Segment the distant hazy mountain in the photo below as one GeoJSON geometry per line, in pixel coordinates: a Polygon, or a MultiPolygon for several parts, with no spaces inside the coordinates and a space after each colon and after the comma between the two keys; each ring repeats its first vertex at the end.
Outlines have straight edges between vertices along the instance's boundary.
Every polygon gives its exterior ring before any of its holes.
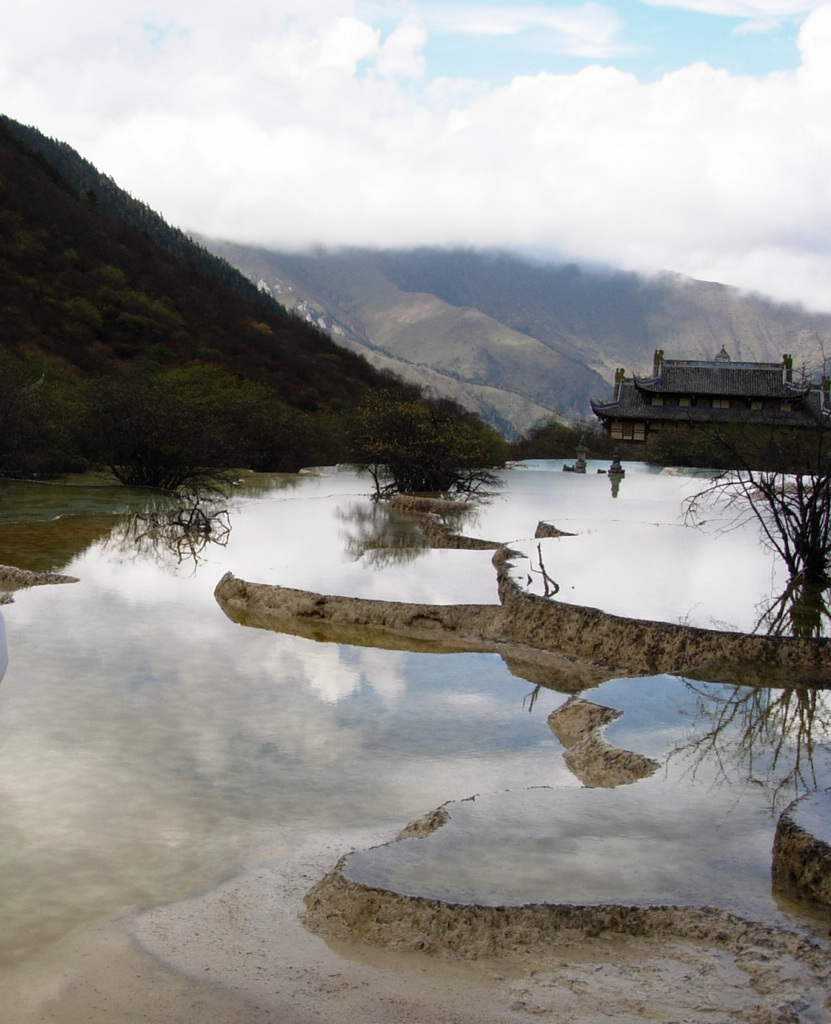
{"type": "Polygon", "coordinates": [[[200,245],[128,194],[67,145],[0,115],[0,347],[19,352],[31,351],[86,373],[104,372],[138,358],[161,362],[210,361],[274,386],[288,404],[349,403],[386,381],[365,361],[461,401],[511,436],[552,415],[570,419],[589,416],[589,398],[607,396],[616,366],[646,372],[658,347],[670,358],[711,358],[723,345],[735,360],[779,360],[785,351],[812,367],[831,346],[831,316],[814,315],[725,287],[666,275],[655,278],[466,250],[350,250],[289,254],[202,239],[200,245]]]}
{"type": "Polygon", "coordinates": [[[734,360],[778,361],[785,351],[815,367],[824,347],[831,353],[831,318],[744,294],[732,288],[667,274],[652,278],[563,264],[541,263],[507,254],[424,248],[410,251],[354,249],[296,254],[277,252],[201,238],[201,244],[233,265],[282,303],[331,333],[342,344],[364,354],[371,362],[461,401],[510,434],[520,432],[544,416],[588,417],[590,398],[608,395],[616,366],[645,373],[656,348],[663,348],[669,358],[712,358],[723,344],[734,360]]]}

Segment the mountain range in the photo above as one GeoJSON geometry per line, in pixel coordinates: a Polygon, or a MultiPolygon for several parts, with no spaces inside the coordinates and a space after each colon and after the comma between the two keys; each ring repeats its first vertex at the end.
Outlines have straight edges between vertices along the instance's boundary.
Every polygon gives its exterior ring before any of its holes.
{"type": "Polygon", "coordinates": [[[367,391],[391,383],[385,369],[473,409],[511,438],[543,419],[572,420],[590,416],[589,399],[609,396],[616,367],[646,373],[658,348],[670,358],[712,358],[722,346],[739,361],[779,361],[786,351],[813,370],[831,348],[831,317],[720,286],[665,273],[651,278],[610,269],[535,260],[510,253],[454,249],[346,249],[291,253],[188,235],[129,194],[64,143],[0,115],[0,348],[17,353],[29,352],[85,374],[106,372],[137,359],[172,364],[195,360],[216,363],[237,374],[268,384],[287,405],[330,414],[360,401],[367,391]]]}
{"type": "Polygon", "coordinates": [[[609,397],[616,367],[644,374],[651,367],[654,349],[663,349],[669,358],[712,359],[722,346],[736,361],[780,361],[785,352],[793,354],[796,363],[816,370],[824,351],[831,351],[831,315],[816,314],[729,287],[667,273],[651,277],[608,269],[536,260],[505,252],[421,248],[412,250],[350,249],[290,253],[200,237],[201,244],[242,271],[257,286],[378,366],[455,399],[480,413],[510,438],[544,418],[575,420],[590,416],[589,399],[609,397]]]}

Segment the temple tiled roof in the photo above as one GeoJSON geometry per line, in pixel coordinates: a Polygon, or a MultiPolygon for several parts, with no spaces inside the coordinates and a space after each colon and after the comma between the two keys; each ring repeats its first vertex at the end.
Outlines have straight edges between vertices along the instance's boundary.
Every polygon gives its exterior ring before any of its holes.
{"type": "Polygon", "coordinates": [[[635,388],[648,393],[721,396],[740,396],[751,398],[797,399],[808,393],[809,387],[794,384],[783,380],[783,369],[781,364],[682,361],[666,360],[661,367],[661,375],[647,378],[634,377],[635,388]]]}

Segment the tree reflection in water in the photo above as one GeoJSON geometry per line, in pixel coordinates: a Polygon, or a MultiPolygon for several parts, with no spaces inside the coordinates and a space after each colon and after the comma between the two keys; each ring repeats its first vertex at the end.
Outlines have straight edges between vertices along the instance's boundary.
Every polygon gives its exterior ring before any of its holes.
{"type": "Polygon", "coordinates": [[[831,764],[831,695],[828,691],[804,688],[777,689],[716,684],[686,680],[686,686],[695,697],[696,725],[691,734],[673,750],[671,757],[686,756],[692,757],[694,773],[706,763],[715,763],[718,780],[731,781],[737,775],[742,782],[762,785],[770,789],[772,805],[776,808],[802,794],[828,786],[831,764]]]}
{"type": "MultiPolygon", "coordinates": [[[[340,532],[346,553],[354,562],[363,559],[368,567],[380,569],[393,564],[401,564],[414,561],[425,554],[431,546],[420,528],[421,517],[392,510],[383,502],[354,501],[337,509],[336,517],[348,527],[340,532]]],[[[456,513],[442,515],[442,523],[453,531],[460,529],[461,523],[472,515],[473,510],[461,509],[456,513]]]]}
{"type": "Polygon", "coordinates": [[[229,512],[216,501],[197,495],[184,495],[150,510],[132,515],[122,520],[111,532],[104,546],[117,548],[122,554],[152,557],[163,569],[173,563],[178,566],[192,562],[194,574],[208,544],[227,545],[231,530],[229,512]]]}
{"type": "Polygon", "coordinates": [[[792,578],[780,596],[758,607],[759,617],[753,632],[776,636],[820,637],[828,635],[831,618],[829,607],[830,589],[821,584],[810,584],[799,578],[792,578]]]}
{"type": "Polygon", "coordinates": [[[533,713],[534,708],[539,696],[542,691],[542,684],[537,684],[531,692],[523,697],[522,704],[523,711],[527,710],[529,714],[533,713]]]}
{"type": "Polygon", "coordinates": [[[382,568],[388,565],[411,562],[422,556],[428,548],[427,542],[420,530],[416,519],[392,514],[385,502],[356,501],[338,508],[335,516],[348,527],[340,531],[346,553],[351,560],[356,561],[363,559],[366,565],[375,568],[382,568]]]}

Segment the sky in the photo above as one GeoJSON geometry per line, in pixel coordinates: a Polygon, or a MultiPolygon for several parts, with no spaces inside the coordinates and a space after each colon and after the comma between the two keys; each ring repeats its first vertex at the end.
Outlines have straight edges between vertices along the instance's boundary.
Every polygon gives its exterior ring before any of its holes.
{"type": "Polygon", "coordinates": [[[495,247],[646,272],[675,271],[831,312],[831,5],[805,0],[530,0],[526,3],[447,0],[0,0],[0,112],[68,143],[129,192],[187,231],[281,249],[346,245],[495,247]]]}

